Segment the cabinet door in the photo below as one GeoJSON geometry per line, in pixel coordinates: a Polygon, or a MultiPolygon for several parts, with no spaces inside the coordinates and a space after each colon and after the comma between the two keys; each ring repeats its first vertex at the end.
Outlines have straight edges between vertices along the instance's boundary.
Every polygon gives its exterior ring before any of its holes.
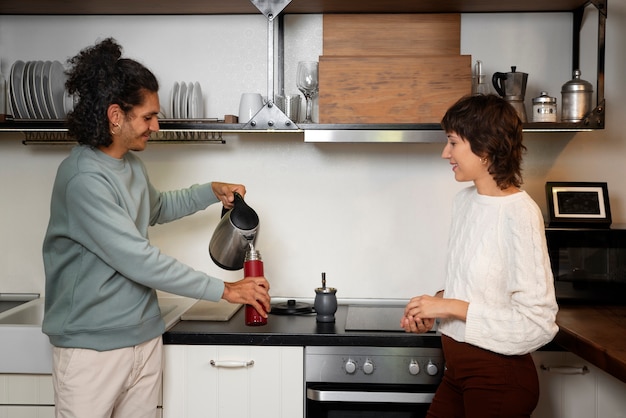
{"type": "Polygon", "coordinates": [[[0,374],[0,418],[54,418],[54,393],[51,375],[40,375],[4,374],[0,374]]]}
{"type": "Polygon", "coordinates": [[[591,418],[626,417],[626,384],[570,352],[537,352],[532,354],[538,371],[541,392],[538,406],[531,417],[535,418],[591,418]],[[587,368],[584,373],[578,373],[583,367],[587,368]]]}
{"type": "Polygon", "coordinates": [[[200,418],[204,417],[219,418],[293,418],[304,417],[304,399],[303,347],[229,346],[201,346],[165,345],[165,356],[163,396],[163,418],[200,418]]]}

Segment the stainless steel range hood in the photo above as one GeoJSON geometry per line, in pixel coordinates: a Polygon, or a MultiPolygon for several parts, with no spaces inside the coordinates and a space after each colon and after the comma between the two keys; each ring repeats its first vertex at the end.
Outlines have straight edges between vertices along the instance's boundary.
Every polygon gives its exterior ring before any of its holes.
{"type": "Polygon", "coordinates": [[[368,125],[341,125],[341,126],[309,124],[305,126],[298,126],[304,130],[304,142],[323,143],[333,142],[340,143],[369,143],[373,142],[380,143],[444,143],[446,140],[446,134],[438,124],[400,124],[380,125],[376,124],[368,125]]]}

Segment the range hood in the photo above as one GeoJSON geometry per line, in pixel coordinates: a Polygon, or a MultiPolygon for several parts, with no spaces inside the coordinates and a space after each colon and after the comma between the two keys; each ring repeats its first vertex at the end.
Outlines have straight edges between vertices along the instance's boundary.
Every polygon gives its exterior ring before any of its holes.
{"type": "Polygon", "coordinates": [[[351,125],[329,125],[309,124],[305,126],[299,125],[304,131],[304,141],[314,143],[326,143],[330,142],[339,143],[443,143],[446,141],[446,135],[439,124],[369,124],[365,125],[361,124],[351,125]]]}

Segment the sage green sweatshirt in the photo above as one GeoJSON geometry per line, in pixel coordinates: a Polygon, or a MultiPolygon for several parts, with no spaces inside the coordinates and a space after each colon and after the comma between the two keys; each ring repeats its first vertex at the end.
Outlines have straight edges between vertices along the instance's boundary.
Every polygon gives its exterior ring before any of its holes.
{"type": "Polygon", "coordinates": [[[210,183],[170,192],[160,192],[153,187],[141,160],[131,152],[119,160],[88,146],[78,145],[59,167],[52,193],[49,223],[43,245],[43,255],[46,283],[43,329],[54,346],[94,349],[100,351],[133,346],[161,335],[165,329],[161,316],[155,289],[189,297],[217,301],[223,294],[224,282],[190,267],[163,253],[149,242],[148,226],[169,222],[194,213],[218,201],[211,189],[210,183]]]}

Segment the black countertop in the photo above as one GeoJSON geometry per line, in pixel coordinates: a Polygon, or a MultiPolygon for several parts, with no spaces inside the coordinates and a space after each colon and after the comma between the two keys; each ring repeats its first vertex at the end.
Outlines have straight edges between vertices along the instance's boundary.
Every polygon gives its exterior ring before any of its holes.
{"type": "Polygon", "coordinates": [[[357,346],[400,347],[412,346],[417,347],[441,347],[441,339],[438,333],[416,334],[406,333],[398,326],[398,332],[346,331],[345,329],[348,307],[341,305],[337,310],[335,323],[317,323],[315,314],[295,315],[280,315],[270,314],[267,325],[261,326],[245,326],[245,309],[241,309],[227,322],[191,321],[181,321],[166,332],[163,337],[164,344],[213,345],[256,345],[279,346],[357,346]]]}

